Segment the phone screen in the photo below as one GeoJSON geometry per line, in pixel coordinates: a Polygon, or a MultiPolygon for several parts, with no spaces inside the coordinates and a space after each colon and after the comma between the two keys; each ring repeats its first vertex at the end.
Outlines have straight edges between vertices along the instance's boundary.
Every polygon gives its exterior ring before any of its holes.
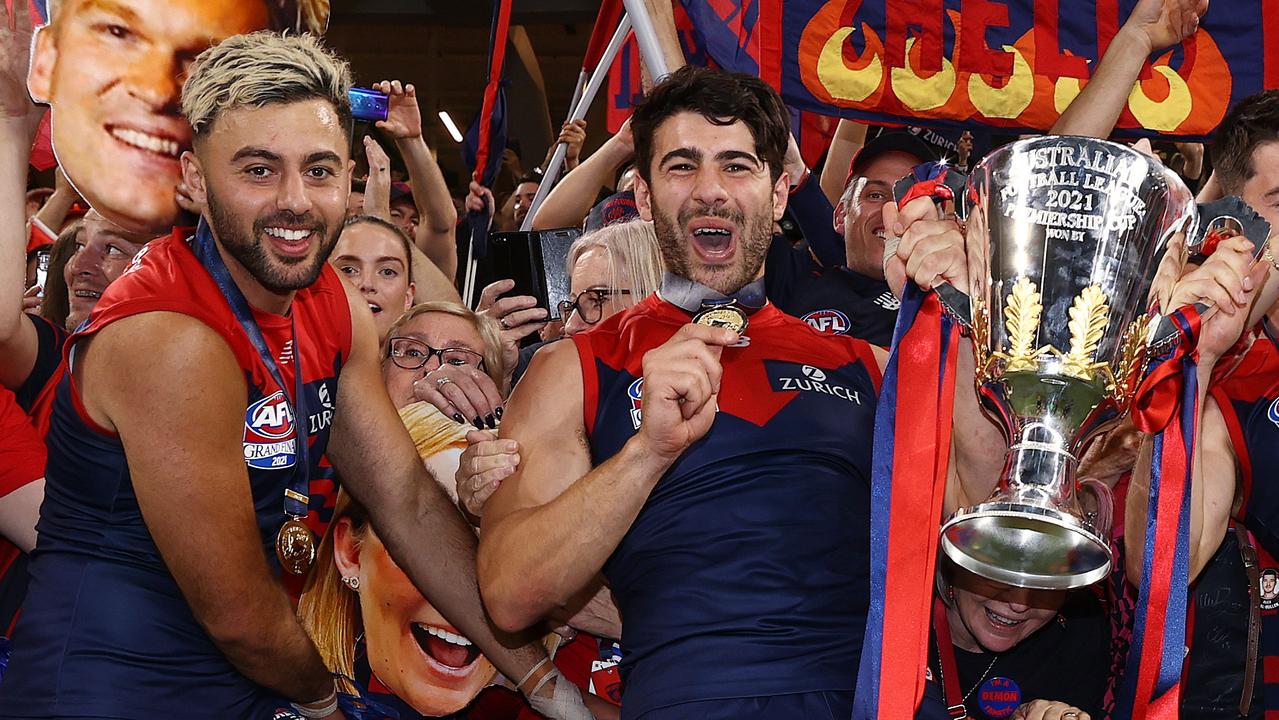
{"type": "Polygon", "coordinates": [[[37,254],[35,285],[42,288],[38,296],[43,298],[47,278],[50,260],[50,253],[42,251],[37,254]]]}
{"type": "Polygon", "coordinates": [[[349,91],[348,95],[351,105],[353,119],[371,122],[388,119],[388,96],[376,90],[353,87],[349,91]]]}

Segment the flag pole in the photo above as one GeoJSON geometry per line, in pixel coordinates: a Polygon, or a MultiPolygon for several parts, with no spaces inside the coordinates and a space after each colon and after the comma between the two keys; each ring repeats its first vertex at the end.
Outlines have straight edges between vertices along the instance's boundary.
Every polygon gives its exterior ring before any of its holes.
{"type": "MultiPolygon", "coordinates": [[[[575,106],[569,116],[569,122],[583,118],[607,76],[611,66],[632,27],[629,12],[622,15],[617,29],[610,40],[575,106]]],[[[529,210],[525,217],[520,229],[525,232],[531,229],[536,212],[549,193],[565,160],[567,151],[567,143],[559,142],[543,176],[529,210]]]]}

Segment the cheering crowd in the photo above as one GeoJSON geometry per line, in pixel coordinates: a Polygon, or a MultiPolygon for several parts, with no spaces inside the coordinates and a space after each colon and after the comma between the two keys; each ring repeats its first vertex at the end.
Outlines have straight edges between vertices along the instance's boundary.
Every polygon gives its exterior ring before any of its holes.
{"type": "MultiPolygon", "coordinates": [[[[387,117],[354,144],[350,68],[314,34],[324,27],[308,4],[225,0],[61,0],[38,33],[23,1],[0,24],[0,400],[0,718],[838,718],[863,717],[858,674],[875,603],[872,477],[886,458],[874,440],[881,386],[894,371],[889,354],[907,286],[978,290],[969,258],[977,238],[952,202],[900,198],[897,182],[939,162],[968,169],[1011,138],[961,136],[949,155],[916,130],[841,121],[819,169],[806,168],[780,95],[758,78],[687,65],[653,85],[622,129],[584,158],[585,122],[565,123],[566,173],[534,208],[541,172],[518,173],[508,194],[475,184],[455,199],[425,138],[415,85],[398,79],[372,84],[387,99],[387,117]],[[567,252],[568,298],[549,308],[498,279],[468,308],[461,295],[472,222],[514,230],[532,213],[533,229],[583,228],[567,252]],[[28,187],[29,147],[46,110],[60,166],[53,189],[28,187]],[[393,144],[408,176],[397,180],[384,144],[393,144]]],[[[1188,600],[1164,620],[1186,627],[1174,718],[1264,718],[1279,710],[1279,492],[1269,487],[1279,445],[1279,265],[1271,250],[1278,234],[1224,235],[1173,271],[1151,305],[1163,313],[1199,302],[1189,519],[1188,600]]],[[[939,558],[915,718],[1127,718],[1122,691],[1134,667],[1153,460],[1152,436],[1124,421],[1087,447],[1076,474],[1111,488],[1111,572],[1083,589],[1032,590],[985,577],[939,558]]],[[[1138,150],[1161,157],[1204,202],[1234,195],[1279,229],[1279,88],[1237,102],[1205,146],[1139,141],[1138,150]]],[[[1145,59],[1193,35],[1208,0],[1139,0],[1086,86],[1047,134],[1109,138],[1145,59]]],[[[982,409],[970,335],[958,339],[941,520],[992,495],[1011,442],[982,409]]]]}

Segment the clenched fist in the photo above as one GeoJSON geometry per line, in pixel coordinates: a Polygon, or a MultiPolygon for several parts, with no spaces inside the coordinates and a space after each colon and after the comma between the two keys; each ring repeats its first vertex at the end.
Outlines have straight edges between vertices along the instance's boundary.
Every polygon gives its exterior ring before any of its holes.
{"type": "Polygon", "coordinates": [[[721,357],[723,347],[738,341],[739,335],[730,330],[690,324],[684,326],[666,343],[646,353],[643,358],[642,420],[639,435],[650,451],[667,460],[673,460],[709,430],[714,419],[722,374],[721,357]]]}

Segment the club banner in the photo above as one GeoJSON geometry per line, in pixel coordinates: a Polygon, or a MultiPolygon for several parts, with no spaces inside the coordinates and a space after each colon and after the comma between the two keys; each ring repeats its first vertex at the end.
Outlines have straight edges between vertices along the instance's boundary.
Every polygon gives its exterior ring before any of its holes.
{"type": "MultiPolygon", "coordinates": [[[[698,31],[699,43],[718,65],[758,75],[779,89],[787,103],[796,109],[881,122],[923,125],[981,127],[996,131],[1047,130],[1080,91],[1136,3],[1130,0],[822,0],[679,0],[698,31]]],[[[1279,87],[1279,0],[1234,0],[1212,3],[1197,32],[1179,46],[1153,54],[1133,88],[1117,127],[1120,135],[1200,139],[1211,133],[1234,102],[1266,88],[1279,87]]]]}

